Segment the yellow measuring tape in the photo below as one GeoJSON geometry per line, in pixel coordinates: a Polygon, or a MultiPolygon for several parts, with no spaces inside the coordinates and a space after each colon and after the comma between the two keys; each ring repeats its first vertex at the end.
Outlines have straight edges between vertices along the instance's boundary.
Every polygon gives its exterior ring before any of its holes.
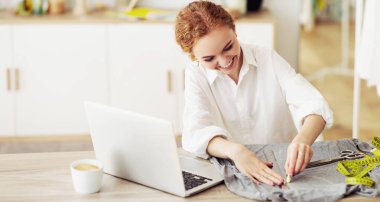
{"type": "Polygon", "coordinates": [[[380,156],[380,149],[379,151],[380,147],[380,138],[378,137],[374,137],[371,142],[371,144],[375,147],[371,152],[376,156],[380,156]]]}
{"type": "Polygon", "coordinates": [[[336,168],[340,173],[346,176],[347,176],[345,180],[346,183],[352,185],[362,185],[371,186],[375,183],[374,182],[368,175],[368,171],[369,172],[380,165],[380,138],[376,137],[372,139],[371,144],[376,148],[371,151],[374,155],[375,156],[371,156],[365,155],[365,157],[361,159],[353,160],[347,160],[338,162],[338,164],[336,168]]]}

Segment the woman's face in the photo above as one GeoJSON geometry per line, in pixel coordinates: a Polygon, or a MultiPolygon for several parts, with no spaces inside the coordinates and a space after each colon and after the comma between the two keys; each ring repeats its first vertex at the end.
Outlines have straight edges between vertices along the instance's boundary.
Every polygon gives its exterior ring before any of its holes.
{"type": "Polygon", "coordinates": [[[213,30],[213,31],[199,39],[195,44],[193,48],[193,53],[196,59],[200,62],[203,67],[210,69],[218,70],[228,75],[236,75],[240,71],[241,63],[240,61],[241,51],[235,32],[227,26],[222,26],[213,30]]]}

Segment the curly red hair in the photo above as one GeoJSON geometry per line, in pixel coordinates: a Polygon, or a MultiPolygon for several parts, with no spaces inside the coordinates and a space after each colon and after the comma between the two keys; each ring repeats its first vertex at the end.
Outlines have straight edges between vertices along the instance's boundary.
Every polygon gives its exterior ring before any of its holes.
{"type": "Polygon", "coordinates": [[[195,57],[192,52],[193,47],[196,42],[202,37],[206,35],[216,28],[220,26],[227,26],[235,31],[235,26],[234,21],[231,15],[221,6],[208,1],[196,1],[191,3],[181,10],[178,14],[176,18],[175,27],[175,35],[177,43],[179,44],[184,52],[188,53],[191,59],[195,61],[195,57]]]}

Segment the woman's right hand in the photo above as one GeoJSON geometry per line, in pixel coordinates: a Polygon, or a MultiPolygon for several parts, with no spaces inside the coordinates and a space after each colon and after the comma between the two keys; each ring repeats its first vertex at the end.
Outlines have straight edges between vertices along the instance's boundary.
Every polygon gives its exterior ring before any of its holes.
{"type": "Polygon", "coordinates": [[[271,167],[273,167],[273,163],[269,162],[263,161],[257,157],[254,153],[246,148],[242,145],[238,145],[233,153],[230,157],[233,161],[240,172],[251,179],[251,180],[257,184],[263,183],[274,186],[283,184],[284,180],[281,176],[272,170],[271,167]]]}

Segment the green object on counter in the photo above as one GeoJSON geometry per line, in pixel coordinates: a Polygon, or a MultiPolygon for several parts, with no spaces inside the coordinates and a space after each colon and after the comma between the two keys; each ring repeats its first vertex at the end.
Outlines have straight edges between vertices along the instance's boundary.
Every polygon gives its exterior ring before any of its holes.
{"type": "Polygon", "coordinates": [[[21,16],[30,16],[31,14],[32,13],[26,10],[23,0],[22,2],[21,0],[18,4],[17,14],[21,16]]]}
{"type": "Polygon", "coordinates": [[[148,8],[132,8],[134,9],[123,11],[121,12],[119,16],[122,17],[126,17],[132,19],[137,19],[156,20],[168,20],[175,19],[176,13],[175,11],[164,10],[148,8]]]}

